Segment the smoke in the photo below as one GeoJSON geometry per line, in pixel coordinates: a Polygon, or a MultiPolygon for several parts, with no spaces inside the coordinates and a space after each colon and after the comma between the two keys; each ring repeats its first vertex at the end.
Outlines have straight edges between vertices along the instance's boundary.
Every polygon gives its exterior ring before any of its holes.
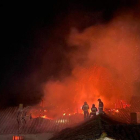
{"type": "MultiPolygon", "coordinates": [[[[81,2],[81,1],[65,3],[65,5],[58,3],[58,7],[54,5],[54,9],[50,18],[46,18],[46,15],[41,13],[40,18],[36,18],[37,22],[32,24],[32,32],[30,35],[33,39],[31,44],[27,44],[32,48],[29,48],[30,55],[27,59],[27,65],[23,66],[25,73],[17,69],[18,74],[11,69],[11,78],[8,73],[3,80],[7,82],[2,82],[2,87],[0,98],[1,102],[1,106],[12,106],[21,103],[25,105],[32,105],[37,104],[43,99],[44,106],[47,108],[49,115],[54,117],[60,115],[65,112],[72,113],[77,112],[81,112],[81,107],[84,101],[87,101],[90,106],[94,103],[98,105],[97,99],[101,97],[106,107],[113,107],[115,100],[122,99],[129,101],[132,95],[138,95],[140,90],[139,85],[140,82],[139,67],[140,60],[139,55],[140,50],[139,43],[140,34],[139,27],[139,7],[136,7],[136,0],[129,0],[111,1],[109,0],[105,1],[101,1],[81,2]]],[[[20,62],[20,57],[16,56],[18,57],[20,62]]],[[[21,52],[25,50],[24,48],[21,52]]],[[[26,56],[26,51],[24,55],[26,56]]]]}
{"type": "Polygon", "coordinates": [[[44,96],[44,105],[48,108],[48,112],[53,116],[66,112],[71,113],[77,112],[81,112],[81,107],[84,101],[87,101],[90,106],[94,103],[97,107],[97,99],[100,98],[102,99],[106,107],[114,107],[114,102],[119,99],[129,101],[133,95],[138,95],[139,91],[137,87],[140,77],[140,59],[139,22],[140,24],[139,18],[135,16],[135,12],[131,12],[118,14],[112,21],[106,24],[100,24],[88,27],[81,32],[76,28],[71,28],[71,29],[67,38],[67,45],[70,51],[65,53],[64,58],[68,58],[72,70],[71,74],[67,76],[63,76],[65,72],[61,73],[61,78],[50,80],[43,84],[44,96]]]}

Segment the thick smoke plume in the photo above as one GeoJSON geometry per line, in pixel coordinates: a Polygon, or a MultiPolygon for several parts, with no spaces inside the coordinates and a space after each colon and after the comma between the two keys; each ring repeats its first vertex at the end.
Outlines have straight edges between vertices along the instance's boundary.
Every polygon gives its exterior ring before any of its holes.
{"type": "MultiPolygon", "coordinates": [[[[63,78],[55,80],[50,80],[43,85],[44,89],[44,105],[49,109],[48,112],[54,116],[65,112],[72,113],[77,112],[81,112],[81,107],[86,100],[90,106],[94,103],[97,107],[97,99],[100,98],[102,99],[106,107],[114,107],[115,100],[122,99],[129,102],[132,96],[139,94],[136,85],[139,81],[140,75],[140,58],[139,23],[138,19],[133,15],[136,13],[130,13],[128,14],[123,14],[120,16],[118,16],[108,24],[100,24],[89,27],[84,30],[80,33],[77,28],[72,28],[67,39],[67,44],[71,50],[71,51],[65,54],[65,56],[69,61],[72,68],[72,72],[71,75],[66,77],[62,76],[63,78]]],[[[60,74],[63,75],[63,73],[60,74]]]]}
{"type": "Polygon", "coordinates": [[[45,11],[38,10],[36,13],[36,8],[31,10],[31,7],[25,8],[25,7],[16,10],[24,14],[19,18],[19,14],[15,14],[13,6],[10,5],[11,9],[5,5],[2,10],[4,16],[2,17],[3,25],[2,35],[5,39],[2,41],[5,47],[2,57],[2,67],[0,87],[0,109],[12,106],[17,106],[22,103],[26,106],[31,106],[43,101],[44,105],[53,116],[67,112],[71,113],[79,111],[84,101],[88,102],[91,107],[92,102],[97,105],[97,99],[100,98],[104,101],[106,107],[113,107],[116,99],[125,99],[128,103],[132,95],[138,95],[140,91],[139,66],[139,43],[140,33],[139,0],[113,0],[86,1],[73,1],[65,2],[63,1],[53,2],[52,6],[47,5],[50,8],[46,8],[39,7],[45,11]],[[8,11],[12,11],[7,15],[4,14],[6,6],[8,11]],[[23,10],[29,8],[26,15],[23,10]],[[12,23],[8,24],[12,16],[13,18],[12,23]],[[17,24],[20,20],[22,21],[18,24],[17,24]],[[10,46],[9,50],[6,49],[10,46]]]}

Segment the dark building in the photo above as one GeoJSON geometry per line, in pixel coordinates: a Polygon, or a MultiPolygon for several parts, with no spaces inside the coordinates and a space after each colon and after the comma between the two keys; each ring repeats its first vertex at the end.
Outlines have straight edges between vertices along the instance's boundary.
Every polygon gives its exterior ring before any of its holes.
{"type": "Polygon", "coordinates": [[[63,130],[54,137],[49,140],[95,140],[100,138],[101,136],[102,138],[104,133],[107,137],[117,140],[139,140],[140,138],[140,125],[129,124],[121,123],[111,119],[111,118],[107,116],[100,115],[95,118],[96,119],[91,119],[88,121],[80,125],[73,128],[68,128],[64,130],[63,130]]]}

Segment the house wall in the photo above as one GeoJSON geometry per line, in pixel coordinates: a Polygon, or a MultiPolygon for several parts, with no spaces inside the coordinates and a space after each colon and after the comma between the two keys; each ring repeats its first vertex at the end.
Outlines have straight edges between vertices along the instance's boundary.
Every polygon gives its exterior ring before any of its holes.
{"type": "MultiPolygon", "coordinates": [[[[24,137],[24,140],[49,140],[52,136],[53,138],[53,133],[45,133],[41,134],[23,134],[19,135],[24,137]]],[[[13,136],[16,134],[9,134],[5,135],[0,135],[0,140],[13,140],[13,136]]]]}

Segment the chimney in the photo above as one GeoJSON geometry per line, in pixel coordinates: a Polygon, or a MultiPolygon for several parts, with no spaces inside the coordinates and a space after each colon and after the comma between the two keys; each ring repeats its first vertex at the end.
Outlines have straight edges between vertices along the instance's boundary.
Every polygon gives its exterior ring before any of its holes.
{"type": "Polygon", "coordinates": [[[137,113],[133,112],[134,113],[130,113],[130,117],[132,125],[133,124],[137,124],[137,113]]]}

